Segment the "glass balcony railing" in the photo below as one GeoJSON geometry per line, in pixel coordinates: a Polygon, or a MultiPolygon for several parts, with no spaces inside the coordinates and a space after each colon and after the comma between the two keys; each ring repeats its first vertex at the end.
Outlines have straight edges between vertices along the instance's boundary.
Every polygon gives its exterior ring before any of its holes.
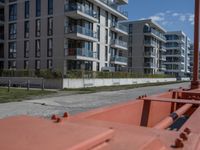
{"type": "Polygon", "coordinates": [[[111,59],[111,61],[122,62],[123,63],[127,63],[128,59],[126,57],[118,56],[112,56],[111,59]]]}
{"type": "Polygon", "coordinates": [[[125,42],[120,40],[114,39],[116,40],[111,40],[111,44],[114,44],[122,47],[127,48],[128,46],[127,42],[125,42]]]}
{"type": "Polygon", "coordinates": [[[149,45],[156,46],[157,45],[156,42],[155,42],[151,40],[146,40],[145,39],[144,44],[149,45]]]}
{"type": "Polygon", "coordinates": [[[165,35],[156,30],[152,28],[149,30],[145,30],[144,33],[151,33],[161,38],[161,39],[166,40],[166,37],[164,36],[165,35]]]}
{"type": "Polygon", "coordinates": [[[125,26],[116,22],[115,23],[111,23],[111,26],[114,28],[116,28],[120,30],[128,33],[128,28],[125,26]]]}
{"type": "Polygon", "coordinates": [[[95,58],[96,56],[94,52],[90,50],[88,50],[84,48],[68,48],[68,56],[80,56],[84,57],[95,58]]]}
{"type": "Polygon", "coordinates": [[[150,62],[146,62],[145,64],[144,62],[144,67],[153,68],[151,67],[156,67],[156,65],[150,62]]]}
{"type": "Polygon", "coordinates": [[[156,55],[156,53],[154,52],[146,52],[143,54],[147,57],[155,57],[156,55]]]}
{"type": "Polygon", "coordinates": [[[87,36],[94,38],[97,38],[97,32],[95,32],[92,30],[86,28],[78,25],[74,25],[74,26],[65,27],[65,32],[66,34],[73,33],[77,33],[87,36]]]}
{"type": "Polygon", "coordinates": [[[65,12],[75,11],[79,11],[83,12],[83,13],[95,18],[97,18],[97,13],[93,10],[87,8],[83,5],[79,3],[75,3],[71,4],[65,4],[65,12]]]}
{"type": "Polygon", "coordinates": [[[128,13],[129,12],[125,11],[117,6],[113,0],[98,0],[100,1],[113,9],[117,11],[123,15],[127,17],[128,17],[128,13]]]}

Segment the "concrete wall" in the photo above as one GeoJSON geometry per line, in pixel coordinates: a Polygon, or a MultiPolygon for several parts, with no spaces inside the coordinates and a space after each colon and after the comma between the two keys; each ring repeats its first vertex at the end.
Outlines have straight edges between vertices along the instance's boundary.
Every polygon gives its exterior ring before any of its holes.
{"type": "Polygon", "coordinates": [[[93,87],[107,86],[120,85],[125,85],[138,84],[149,83],[166,82],[176,81],[176,78],[139,78],[135,79],[128,78],[124,79],[64,79],[63,82],[63,88],[76,88],[93,87]]]}

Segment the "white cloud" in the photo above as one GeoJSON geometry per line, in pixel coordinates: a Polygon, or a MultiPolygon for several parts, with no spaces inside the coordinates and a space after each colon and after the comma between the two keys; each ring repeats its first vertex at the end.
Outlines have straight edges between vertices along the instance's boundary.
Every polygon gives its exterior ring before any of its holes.
{"type": "Polygon", "coordinates": [[[183,22],[186,21],[186,16],[184,15],[180,15],[179,20],[183,22]]]}
{"type": "Polygon", "coordinates": [[[158,21],[164,21],[164,17],[163,17],[157,15],[149,17],[151,19],[154,21],[160,22],[158,21]]]}
{"type": "Polygon", "coordinates": [[[179,13],[173,13],[172,16],[175,17],[179,16],[179,13]]]}

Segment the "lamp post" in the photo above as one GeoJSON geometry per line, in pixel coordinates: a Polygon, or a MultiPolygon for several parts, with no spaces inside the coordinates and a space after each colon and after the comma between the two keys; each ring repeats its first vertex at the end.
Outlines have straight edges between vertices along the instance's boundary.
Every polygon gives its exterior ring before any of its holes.
{"type": "Polygon", "coordinates": [[[200,10],[199,12],[200,6],[200,0],[195,0],[195,17],[194,22],[195,20],[194,27],[194,58],[193,73],[193,81],[191,83],[191,87],[192,89],[196,89],[199,88],[199,24],[200,26],[199,21],[199,16],[200,10]]]}

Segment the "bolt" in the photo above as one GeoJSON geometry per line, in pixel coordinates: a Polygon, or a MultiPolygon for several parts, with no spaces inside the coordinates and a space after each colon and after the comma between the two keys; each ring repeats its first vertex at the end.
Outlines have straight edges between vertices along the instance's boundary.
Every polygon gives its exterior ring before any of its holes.
{"type": "Polygon", "coordinates": [[[187,135],[185,133],[181,133],[180,136],[181,139],[183,139],[183,141],[187,141],[188,139],[187,135]]]}
{"type": "Polygon", "coordinates": [[[188,128],[185,128],[184,131],[188,136],[191,132],[192,131],[188,128]]]}
{"type": "Polygon", "coordinates": [[[52,114],[51,120],[56,120],[57,118],[55,114],[53,116],[52,114]]]}
{"type": "Polygon", "coordinates": [[[184,146],[183,142],[181,141],[183,140],[177,139],[175,141],[175,148],[183,148],[184,146]]]}
{"type": "Polygon", "coordinates": [[[63,120],[59,117],[58,117],[55,122],[58,123],[59,123],[63,120]]]}
{"type": "Polygon", "coordinates": [[[68,118],[69,116],[69,115],[66,111],[63,115],[63,118],[68,118]]]}

